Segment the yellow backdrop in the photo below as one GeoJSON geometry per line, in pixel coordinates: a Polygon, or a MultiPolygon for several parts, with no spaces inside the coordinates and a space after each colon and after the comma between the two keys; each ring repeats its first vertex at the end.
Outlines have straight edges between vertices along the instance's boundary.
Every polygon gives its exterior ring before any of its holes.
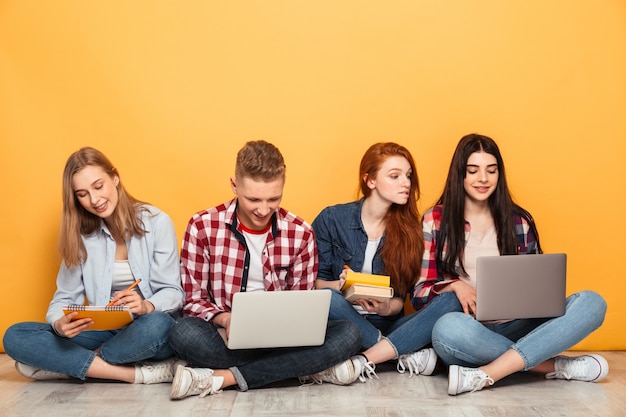
{"type": "Polygon", "coordinates": [[[626,349],[623,264],[626,192],[626,13],[624,0],[573,1],[567,0],[513,2],[452,0],[448,1],[414,0],[388,2],[356,0],[225,2],[201,1],[37,1],[5,0],[0,3],[0,165],[3,198],[0,208],[0,295],[0,334],[13,322],[44,319],[60,260],[55,247],[61,207],[61,174],[67,155],[86,144],[103,150],[118,167],[130,192],[162,208],[172,216],[180,239],[191,213],[230,199],[229,181],[236,151],[249,139],[266,139],[278,145],[285,155],[289,172],[283,205],[311,222],[324,206],[355,198],[358,162],[365,149],[374,142],[392,140],[409,147],[416,160],[423,192],[421,210],[433,204],[441,190],[456,141],[466,133],[479,132],[494,137],[501,146],[515,198],[535,215],[546,251],[569,253],[569,292],[592,288],[607,298],[609,310],[603,327],[577,346],[582,349],[626,349]]]}

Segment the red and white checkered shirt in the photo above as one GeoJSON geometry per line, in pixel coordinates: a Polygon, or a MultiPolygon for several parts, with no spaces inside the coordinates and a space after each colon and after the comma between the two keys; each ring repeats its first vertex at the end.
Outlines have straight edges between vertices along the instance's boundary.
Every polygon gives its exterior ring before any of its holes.
{"type": "MultiPolygon", "coordinates": [[[[183,314],[187,316],[196,316],[208,321],[219,313],[230,311],[234,293],[246,290],[249,262],[249,256],[241,228],[235,213],[237,202],[236,198],[219,206],[196,213],[190,220],[187,226],[181,248],[181,274],[185,298],[183,314]]],[[[304,220],[279,207],[272,218],[272,224],[262,255],[265,291],[295,290],[309,290],[313,288],[318,267],[317,258],[317,249],[313,230],[304,220]]]]}

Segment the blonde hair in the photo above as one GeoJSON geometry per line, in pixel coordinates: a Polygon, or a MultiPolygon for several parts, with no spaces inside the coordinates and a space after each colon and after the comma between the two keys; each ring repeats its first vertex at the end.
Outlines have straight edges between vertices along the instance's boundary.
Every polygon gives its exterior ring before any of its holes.
{"type": "MultiPolygon", "coordinates": [[[[63,200],[63,210],[58,244],[60,253],[67,267],[76,266],[87,259],[87,253],[81,235],[88,235],[95,232],[101,227],[102,219],[86,210],[78,201],[73,189],[72,182],[73,176],[87,166],[101,167],[110,178],[120,177],[119,172],[102,152],[90,147],[84,147],[70,155],[66,163],[63,174],[62,194],[63,200]]],[[[108,223],[112,233],[118,233],[125,239],[135,235],[142,236],[146,233],[143,223],[140,218],[141,211],[148,210],[142,206],[146,203],[133,198],[125,189],[120,178],[117,189],[118,193],[118,203],[108,223]]]]}

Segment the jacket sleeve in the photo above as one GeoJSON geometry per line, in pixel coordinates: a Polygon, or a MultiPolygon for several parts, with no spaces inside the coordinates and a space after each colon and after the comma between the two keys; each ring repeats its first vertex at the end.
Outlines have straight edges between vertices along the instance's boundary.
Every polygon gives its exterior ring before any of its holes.
{"type": "Polygon", "coordinates": [[[85,291],[82,278],[82,268],[80,264],[70,268],[66,266],[64,261],[62,261],[57,277],[56,283],[57,287],[52,300],[49,305],[46,317],[46,321],[53,326],[56,321],[64,315],[62,308],[64,305],[75,304],[83,305],[85,301],[85,291]]]}
{"type": "Polygon", "coordinates": [[[457,279],[448,279],[439,275],[437,268],[436,252],[437,250],[437,237],[439,229],[438,211],[431,209],[424,216],[422,223],[424,239],[424,252],[422,260],[420,276],[412,294],[411,303],[416,310],[421,309],[436,296],[439,294],[439,290],[445,286],[455,281],[457,279]]]}
{"type": "Polygon", "coordinates": [[[143,238],[151,239],[147,246],[147,254],[150,258],[149,267],[149,283],[140,282],[140,287],[146,299],[154,305],[156,311],[175,313],[179,312],[182,306],[183,296],[180,274],[180,265],[177,239],[173,223],[168,215],[158,210],[156,215],[150,217],[150,231],[143,238]]]}
{"type": "Polygon", "coordinates": [[[313,222],[312,226],[315,232],[315,237],[317,245],[318,255],[318,261],[319,261],[317,278],[323,280],[337,280],[339,276],[334,276],[332,267],[333,263],[333,250],[330,229],[331,217],[328,208],[326,208],[319,214],[313,222]]]}

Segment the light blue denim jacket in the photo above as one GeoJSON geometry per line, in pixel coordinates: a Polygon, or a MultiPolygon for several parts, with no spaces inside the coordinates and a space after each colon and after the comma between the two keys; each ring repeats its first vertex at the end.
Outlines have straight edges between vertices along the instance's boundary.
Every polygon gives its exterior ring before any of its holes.
{"type": "MultiPolygon", "coordinates": [[[[315,233],[318,250],[318,262],[319,266],[317,278],[329,281],[338,280],[345,264],[353,270],[360,272],[363,268],[365,252],[368,240],[367,234],[361,220],[361,211],[364,198],[358,201],[326,207],[320,213],[312,224],[315,233]]],[[[384,265],[379,252],[385,239],[383,235],[373,260],[372,274],[383,274],[384,265]]]]}
{"type": "MultiPolygon", "coordinates": [[[[130,268],[135,279],[142,279],[138,286],[143,297],[154,305],[156,311],[163,311],[175,315],[181,310],[184,295],[181,285],[177,238],[173,224],[169,216],[154,206],[145,205],[149,212],[143,212],[141,218],[146,232],[143,237],[134,236],[126,241],[130,268]]],[[[101,229],[91,234],[82,237],[87,253],[87,260],[69,269],[63,261],[57,276],[57,289],[47,311],[46,321],[51,325],[63,315],[62,306],[69,304],[83,304],[86,298],[91,305],[105,305],[109,302],[111,294],[115,259],[115,242],[103,221],[101,229]]]]}

